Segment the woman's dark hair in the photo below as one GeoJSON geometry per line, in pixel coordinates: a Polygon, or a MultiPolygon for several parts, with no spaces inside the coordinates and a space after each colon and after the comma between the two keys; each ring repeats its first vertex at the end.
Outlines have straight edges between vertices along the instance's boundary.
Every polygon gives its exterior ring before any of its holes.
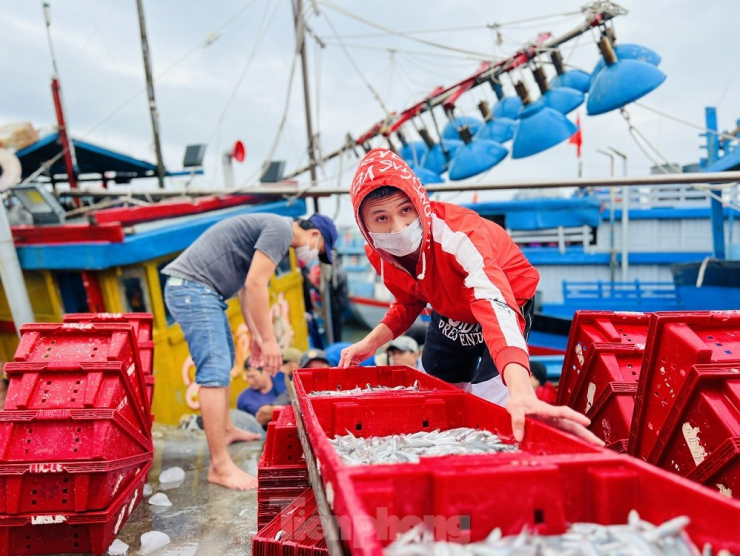
{"type": "Polygon", "coordinates": [[[399,193],[403,193],[402,189],[392,186],[382,186],[367,194],[363,199],[360,205],[360,212],[365,204],[368,200],[376,200],[384,198],[399,193]]]}

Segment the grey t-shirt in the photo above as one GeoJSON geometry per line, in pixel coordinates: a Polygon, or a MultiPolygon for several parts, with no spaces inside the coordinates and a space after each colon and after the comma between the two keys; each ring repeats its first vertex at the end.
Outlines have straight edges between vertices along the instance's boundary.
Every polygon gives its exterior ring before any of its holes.
{"type": "Polygon", "coordinates": [[[272,214],[249,214],[232,217],[215,224],[205,232],[178,257],[163,269],[164,274],[187,279],[210,287],[227,299],[233,297],[244,285],[255,250],[261,251],[277,265],[287,255],[293,235],[292,219],[272,214]]]}

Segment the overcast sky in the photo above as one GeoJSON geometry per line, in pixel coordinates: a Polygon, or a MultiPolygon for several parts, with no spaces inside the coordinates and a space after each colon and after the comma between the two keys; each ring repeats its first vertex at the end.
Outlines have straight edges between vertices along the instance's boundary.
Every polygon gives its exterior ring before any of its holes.
{"type": "MultiPolygon", "coordinates": [[[[439,85],[449,85],[475,72],[481,60],[459,50],[494,56],[509,54],[544,30],[558,35],[582,23],[581,1],[506,1],[422,0],[359,2],[332,1],[363,19],[421,40],[458,49],[452,51],[384,33],[317,0],[318,15],[307,0],[310,27],[327,45],[322,49],[309,37],[308,63],[315,130],[319,132],[324,153],[342,146],[345,134],[359,135],[382,117],[384,112],[364,81],[370,82],[390,111],[400,111],[439,85]],[[487,24],[500,23],[501,46],[487,24]],[[355,62],[351,63],[335,36],[333,26],[355,62]],[[510,24],[519,20],[552,15],[549,19],[510,24]]],[[[288,0],[222,0],[218,1],[144,0],[166,167],[178,171],[186,144],[208,142],[206,173],[195,182],[202,187],[223,187],[219,156],[239,138],[247,147],[247,162],[234,168],[239,184],[257,172],[268,153],[283,113],[295,42],[291,4],[288,0]],[[203,47],[209,35],[216,40],[203,47]]],[[[73,136],[154,162],[136,8],[134,0],[50,0],[53,42],[63,88],[68,124],[73,136]]],[[[729,0],[698,2],[694,0],[632,0],[619,3],[630,12],[614,21],[619,42],[648,45],[660,54],[667,82],[640,102],[700,126],[704,123],[704,106],[717,106],[721,129],[734,129],[740,114],[740,58],[735,58],[740,2],[729,0]]],[[[47,131],[55,124],[50,88],[51,58],[40,0],[5,0],[0,19],[2,85],[0,89],[0,124],[26,120],[47,131]]],[[[596,150],[612,146],[628,154],[630,175],[647,174],[651,163],[635,145],[619,112],[589,118],[581,107],[586,176],[607,176],[609,161],[596,150]]],[[[628,107],[633,122],[666,157],[683,165],[702,157],[700,132],[636,106],[628,107]]],[[[508,159],[475,181],[557,179],[577,177],[576,148],[565,143],[543,153],[521,160],[508,159]]],[[[286,160],[286,172],[307,162],[301,74],[297,70],[285,128],[274,159],[286,160]]],[[[568,63],[590,72],[599,55],[591,34],[562,47],[568,63]]],[[[326,185],[347,185],[358,160],[344,158],[345,176],[339,182],[337,165],[327,165],[323,174],[326,185]]],[[[459,101],[461,112],[476,115],[475,106],[482,98],[494,102],[492,91],[483,85],[459,101]]],[[[470,199],[470,193],[455,198],[456,202],[470,199]]]]}

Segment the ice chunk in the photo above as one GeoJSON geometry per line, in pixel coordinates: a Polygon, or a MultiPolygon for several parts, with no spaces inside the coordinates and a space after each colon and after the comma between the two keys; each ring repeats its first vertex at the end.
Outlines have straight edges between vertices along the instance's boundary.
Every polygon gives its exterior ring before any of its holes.
{"type": "Polygon", "coordinates": [[[143,496],[147,497],[150,496],[153,492],[152,486],[147,483],[147,484],[144,485],[143,490],[143,496]]]}
{"type": "Polygon", "coordinates": [[[172,506],[171,502],[166,494],[160,492],[150,497],[148,501],[151,505],[155,506],[159,506],[163,507],[172,506]]]}
{"type": "Polygon", "coordinates": [[[165,546],[171,542],[169,536],[164,533],[157,531],[150,531],[141,535],[141,548],[139,554],[144,555],[149,554],[165,546]]]}
{"type": "Polygon", "coordinates": [[[179,467],[173,467],[161,472],[159,478],[159,483],[172,483],[184,480],[185,476],[185,473],[183,469],[179,467]]]}
{"type": "Polygon", "coordinates": [[[126,554],[129,547],[130,546],[117,539],[115,539],[109,548],[108,553],[113,556],[122,556],[126,554]]]}

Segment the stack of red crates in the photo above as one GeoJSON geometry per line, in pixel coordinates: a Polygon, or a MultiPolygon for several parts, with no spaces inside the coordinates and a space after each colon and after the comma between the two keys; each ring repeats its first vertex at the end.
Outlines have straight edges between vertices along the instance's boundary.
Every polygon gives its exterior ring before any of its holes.
{"type": "Polygon", "coordinates": [[[142,358],[140,352],[151,348],[152,316],[138,315],[85,315],[80,320],[58,324],[29,324],[21,327],[21,340],[13,363],[6,364],[5,370],[10,380],[4,410],[0,411],[0,488],[5,495],[0,501],[0,553],[27,554],[71,553],[90,552],[103,555],[140,501],[153,456],[151,407],[146,376],[151,376],[151,356],[142,358]]]}
{"type": "Polygon", "coordinates": [[[308,471],[299,437],[292,407],[286,406],[277,410],[268,426],[267,436],[263,452],[258,464],[258,529],[262,529],[309,487],[308,471]]]}
{"type": "Polygon", "coordinates": [[[312,488],[307,488],[289,505],[255,535],[252,542],[252,554],[256,556],[322,556],[328,554],[326,543],[312,488]]]}
{"type": "Polygon", "coordinates": [[[644,460],[707,485],[728,496],[740,497],[740,313],[733,311],[654,313],[651,318],[649,339],[647,343],[642,375],[637,394],[630,443],[630,453],[644,460]]]}
{"type": "Polygon", "coordinates": [[[599,311],[584,311],[576,313],[573,320],[558,390],[557,405],[567,405],[587,415],[591,421],[590,430],[605,441],[608,447],[620,453],[627,452],[636,394],[649,327],[649,314],[599,311]]]}
{"type": "Polygon", "coordinates": [[[588,521],[604,524],[625,524],[629,511],[636,508],[643,518],[656,523],[684,514],[692,520],[687,532],[696,544],[710,543],[717,549],[740,550],[734,524],[740,522],[740,504],[689,481],[629,457],[592,446],[537,421],[527,420],[525,439],[516,452],[421,458],[419,463],[351,466],[344,463],[330,441],[336,434],[372,437],[466,427],[490,431],[508,443],[513,442],[510,415],[502,408],[458,390],[381,391],[355,396],[313,396],[309,395],[334,383],[352,388],[357,368],[297,370],[294,374],[297,395],[327,500],[338,520],[341,537],[350,553],[377,556],[398,536],[423,520],[434,530],[436,540],[480,541],[497,526],[506,535],[518,534],[524,527],[539,534],[563,534],[568,523],[588,521]],[[324,373],[326,380],[316,380],[317,373],[324,373]]]}

